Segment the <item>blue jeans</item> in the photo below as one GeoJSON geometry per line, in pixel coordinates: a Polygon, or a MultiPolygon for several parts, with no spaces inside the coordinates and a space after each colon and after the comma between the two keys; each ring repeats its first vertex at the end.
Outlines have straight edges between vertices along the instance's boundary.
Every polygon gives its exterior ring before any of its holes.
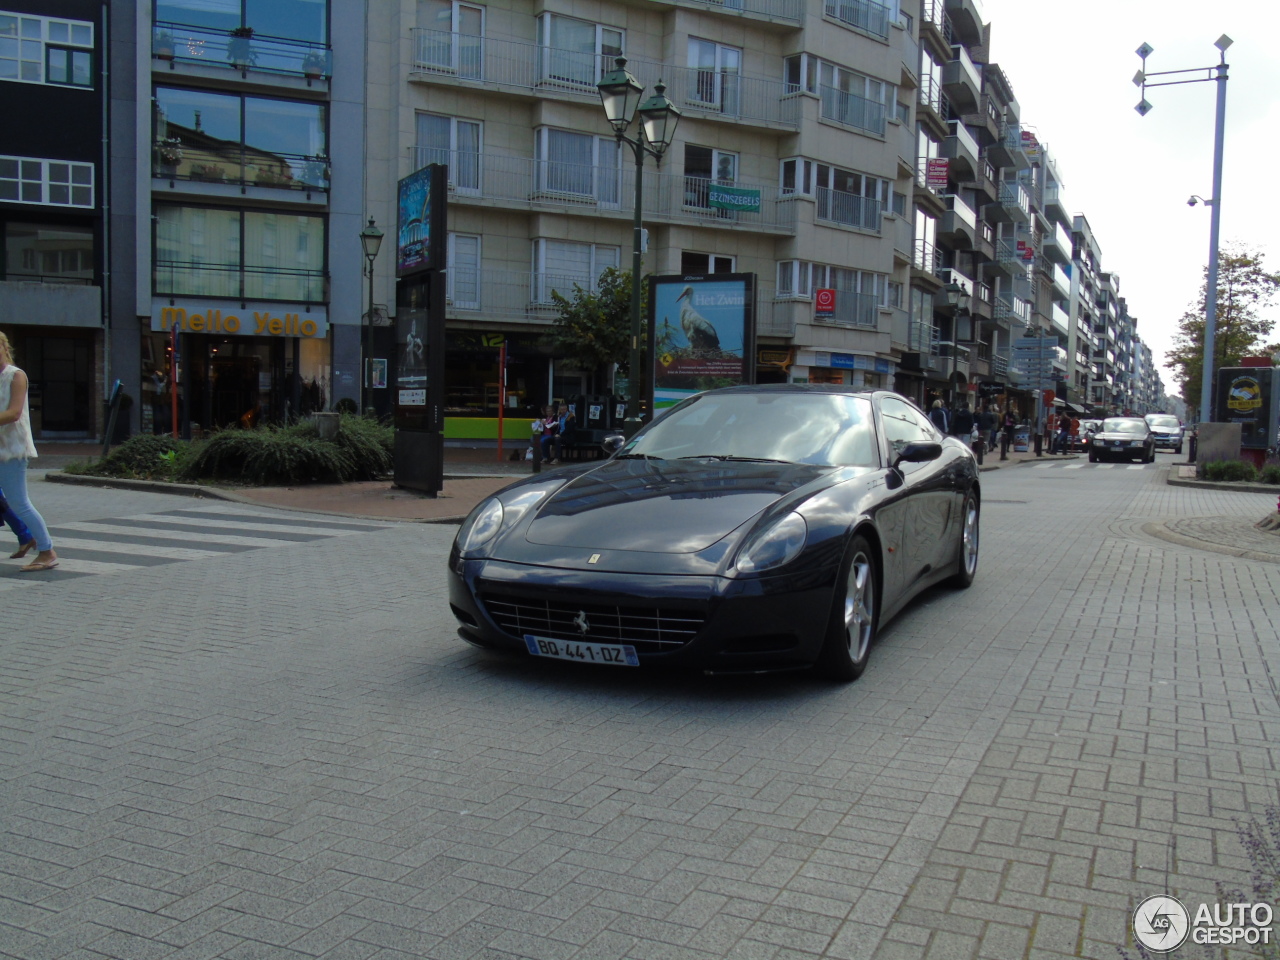
{"type": "Polygon", "coordinates": [[[0,490],[4,491],[10,510],[29,530],[27,542],[34,537],[38,551],[42,552],[52,550],[52,543],[46,524],[29,500],[26,481],[27,459],[14,459],[12,460],[0,460],[0,490]]]}
{"type": "Polygon", "coordinates": [[[0,488],[0,521],[8,525],[17,537],[19,546],[23,546],[31,542],[33,538],[28,528],[18,516],[11,510],[7,501],[4,497],[3,490],[0,488]]]}

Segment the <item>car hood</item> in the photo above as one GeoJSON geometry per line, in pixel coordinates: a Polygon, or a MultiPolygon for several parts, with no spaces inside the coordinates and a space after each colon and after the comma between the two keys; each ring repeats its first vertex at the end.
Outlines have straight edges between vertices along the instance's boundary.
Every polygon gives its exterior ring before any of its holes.
{"type": "Polygon", "coordinates": [[[1145,435],[1137,435],[1128,433],[1112,432],[1098,432],[1092,435],[1095,440],[1099,440],[1107,442],[1113,442],[1118,440],[1143,442],[1147,439],[1145,435]]]}
{"type": "Polygon", "coordinates": [[[867,470],[859,468],[711,460],[626,460],[612,460],[570,481],[541,504],[525,531],[525,539],[534,544],[588,549],[692,554],[706,549],[784,497],[802,491],[801,496],[867,470]]]}
{"type": "Polygon", "coordinates": [[[1163,426],[1152,426],[1151,429],[1152,433],[1166,435],[1174,435],[1181,434],[1183,430],[1179,427],[1163,426]]]}

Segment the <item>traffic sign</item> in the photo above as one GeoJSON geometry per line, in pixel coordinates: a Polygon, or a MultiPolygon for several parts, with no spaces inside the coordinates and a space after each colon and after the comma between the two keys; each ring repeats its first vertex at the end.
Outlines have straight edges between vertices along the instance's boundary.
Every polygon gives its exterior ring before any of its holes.
{"type": "Polygon", "coordinates": [[[1056,396],[1054,390],[1050,389],[1046,389],[1043,395],[1045,404],[1052,404],[1056,396]]]}

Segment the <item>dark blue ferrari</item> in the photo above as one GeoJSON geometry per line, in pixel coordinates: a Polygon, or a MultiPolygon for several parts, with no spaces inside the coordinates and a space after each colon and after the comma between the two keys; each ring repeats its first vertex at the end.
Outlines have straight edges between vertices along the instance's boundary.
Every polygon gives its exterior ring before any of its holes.
{"type": "Polygon", "coordinates": [[[919,408],[896,393],[817,385],[739,386],[698,394],[667,410],[606,460],[521,479],[479,504],[459,528],[449,559],[450,599],[462,638],[478,646],[536,657],[627,667],[693,667],[710,672],[740,673],[812,667],[832,680],[851,681],[863,673],[877,629],[922,590],[943,580],[965,588],[975,577],[979,548],[980,484],[976,460],[960,441],[940,435],[919,408]]]}

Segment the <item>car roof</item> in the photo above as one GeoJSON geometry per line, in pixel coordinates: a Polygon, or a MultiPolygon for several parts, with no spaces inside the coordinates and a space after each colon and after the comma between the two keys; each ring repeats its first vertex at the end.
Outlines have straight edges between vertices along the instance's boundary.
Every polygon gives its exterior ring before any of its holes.
{"type": "Polygon", "coordinates": [[[837,384],[745,384],[720,388],[706,392],[719,394],[732,393],[821,393],[872,396],[877,394],[901,396],[892,391],[876,390],[837,384]]]}

